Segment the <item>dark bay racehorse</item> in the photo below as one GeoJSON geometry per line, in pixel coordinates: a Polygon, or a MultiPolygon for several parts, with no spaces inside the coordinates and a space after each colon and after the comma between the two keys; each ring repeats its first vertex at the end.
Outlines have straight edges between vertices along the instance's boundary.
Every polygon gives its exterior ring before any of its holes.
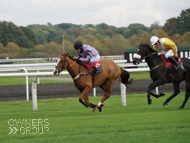
{"type": "Polygon", "coordinates": [[[61,53],[59,58],[57,62],[57,65],[54,71],[54,75],[58,76],[61,71],[65,69],[67,69],[74,81],[74,83],[75,87],[79,90],[81,94],[79,98],[79,102],[81,102],[84,106],[93,108],[93,112],[96,112],[98,108],[100,112],[102,111],[103,103],[106,99],[110,97],[112,84],[113,85],[120,77],[122,82],[122,83],[126,85],[132,83],[132,78],[130,81],[129,78],[130,74],[126,71],[117,65],[116,63],[109,59],[104,59],[100,60],[100,64],[102,65],[103,71],[94,77],[90,74],[89,75],[87,70],[84,66],[79,64],[75,59],[67,53],[61,53]],[[94,103],[89,103],[88,94],[93,88],[99,86],[105,93],[104,97],[101,100],[97,105],[92,104],[94,103]],[[83,100],[84,98],[85,102],[83,100]]]}
{"type": "Polygon", "coordinates": [[[163,104],[163,106],[166,106],[168,102],[180,93],[179,85],[181,81],[185,80],[186,82],[186,92],[184,101],[180,108],[184,108],[185,105],[190,95],[190,60],[186,58],[182,58],[182,62],[183,66],[184,69],[180,68],[177,70],[176,69],[172,71],[168,68],[166,68],[162,59],[157,53],[156,51],[152,49],[149,45],[141,43],[138,48],[136,52],[133,57],[133,64],[139,64],[141,60],[145,59],[150,69],[150,73],[151,79],[154,81],[149,85],[147,93],[148,100],[148,104],[151,104],[152,102],[151,98],[150,100],[150,95],[154,96],[154,97],[158,98],[166,94],[162,93],[159,93],[161,94],[157,95],[151,92],[151,90],[160,85],[164,85],[166,83],[173,83],[174,91],[173,95],[170,96],[163,104]]]}

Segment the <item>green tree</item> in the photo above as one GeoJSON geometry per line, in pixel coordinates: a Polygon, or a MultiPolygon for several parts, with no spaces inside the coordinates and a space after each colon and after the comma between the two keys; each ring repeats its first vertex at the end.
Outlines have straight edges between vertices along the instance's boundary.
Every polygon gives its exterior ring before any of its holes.
{"type": "Polygon", "coordinates": [[[65,52],[69,52],[72,56],[73,55],[77,56],[78,55],[73,46],[73,44],[69,41],[65,39],[64,42],[65,52]]]}
{"type": "Polygon", "coordinates": [[[0,43],[1,43],[5,46],[10,42],[12,42],[16,44],[21,47],[32,48],[33,48],[34,45],[32,41],[30,41],[30,37],[31,38],[28,32],[28,31],[33,32],[28,29],[22,27],[20,28],[12,23],[13,22],[9,22],[3,21],[4,22],[0,22],[0,43]]]}
{"type": "Polygon", "coordinates": [[[54,41],[50,42],[46,45],[45,46],[47,52],[53,56],[58,56],[62,50],[62,46],[60,46],[54,42],[52,42],[54,41]]]}
{"type": "Polygon", "coordinates": [[[190,32],[185,32],[183,36],[182,35],[181,46],[184,47],[189,47],[190,45],[190,32]]]}
{"type": "Polygon", "coordinates": [[[180,46],[182,38],[182,36],[178,34],[174,34],[171,38],[171,40],[177,45],[175,46],[180,46]]]}
{"type": "Polygon", "coordinates": [[[128,48],[130,48],[130,46],[129,41],[122,36],[123,35],[118,34],[118,35],[112,37],[111,40],[113,47],[112,51],[111,49],[111,54],[114,55],[120,55],[124,54],[124,50],[128,48]]]}
{"type": "Polygon", "coordinates": [[[141,36],[139,40],[140,42],[150,44],[148,45],[152,44],[150,42],[151,35],[149,33],[145,32],[141,35],[141,36]]]}
{"type": "Polygon", "coordinates": [[[133,35],[129,38],[128,38],[130,45],[131,48],[136,48],[139,44],[139,37],[138,36],[134,34],[135,35],[133,35]]]}
{"type": "Polygon", "coordinates": [[[3,44],[1,42],[0,45],[0,53],[3,53],[5,50],[5,48],[3,44]]]}
{"type": "Polygon", "coordinates": [[[30,42],[29,44],[32,44],[30,48],[33,48],[35,44],[36,46],[38,44],[34,33],[31,29],[21,26],[20,29],[21,27],[21,29],[24,33],[27,38],[30,42]]]}
{"type": "Polygon", "coordinates": [[[162,29],[162,26],[160,26],[160,22],[156,21],[152,24],[151,25],[148,29],[147,32],[152,34],[154,35],[155,34],[154,32],[160,29],[162,29]],[[154,34],[153,34],[153,33],[154,33],[154,34]]]}
{"type": "Polygon", "coordinates": [[[113,47],[112,43],[109,38],[103,38],[101,39],[101,43],[102,47],[101,45],[102,49],[102,55],[110,55],[111,51],[113,48],[113,47]]]}
{"type": "Polygon", "coordinates": [[[166,22],[163,27],[163,31],[165,32],[170,36],[171,36],[177,33],[177,18],[173,17],[175,18],[171,18],[167,20],[166,21],[166,22]]]}
{"type": "Polygon", "coordinates": [[[21,58],[27,58],[28,54],[28,49],[26,48],[20,47],[20,54],[21,58]]]}
{"type": "Polygon", "coordinates": [[[168,34],[166,33],[162,30],[157,30],[157,31],[155,35],[156,36],[158,36],[160,38],[169,38],[168,34]]]}
{"type": "Polygon", "coordinates": [[[41,51],[42,52],[46,52],[46,49],[44,45],[40,44],[38,45],[37,46],[36,44],[35,49],[41,51]]]}
{"type": "Polygon", "coordinates": [[[189,9],[183,10],[182,11],[180,14],[181,15],[177,17],[177,30],[180,35],[183,35],[185,32],[190,31],[190,7],[189,9]]]}
{"type": "Polygon", "coordinates": [[[9,42],[5,48],[5,53],[7,53],[10,58],[14,58],[20,55],[20,47],[16,44],[12,42],[9,42]]]}
{"type": "Polygon", "coordinates": [[[136,35],[141,36],[141,35],[145,30],[146,32],[148,28],[142,24],[134,23],[136,24],[130,24],[124,32],[123,34],[126,39],[130,37],[135,34],[136,35]]]}
{"type": "MultiPolygon", "coordinates": [[[[84,38],[85,37],[80,36],[76,38],[75,41],[79,41],[78,40],[82,42],[84,44],[90,44],[86,41],[88,40],[84,38]]],[[[74,42],[73,43],[74,45],[74,42]]]]}

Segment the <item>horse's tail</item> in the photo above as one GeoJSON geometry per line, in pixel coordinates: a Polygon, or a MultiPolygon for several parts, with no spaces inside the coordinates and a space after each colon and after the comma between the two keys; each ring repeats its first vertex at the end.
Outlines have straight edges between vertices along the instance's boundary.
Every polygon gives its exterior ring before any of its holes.
{"type": "Polygon", "coordinates": [[[130,79],[129,81],[130,73],[129,72],[120,67],[121,72],[120,79],[121,77],[121,82],[126,86],[132,84],[133,80],[134,79],[130,79]]]}

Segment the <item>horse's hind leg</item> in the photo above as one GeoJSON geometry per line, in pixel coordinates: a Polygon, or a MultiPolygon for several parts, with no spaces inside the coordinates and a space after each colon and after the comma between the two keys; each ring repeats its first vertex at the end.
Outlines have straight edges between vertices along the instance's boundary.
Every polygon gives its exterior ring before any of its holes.
{"type": "Polygon", "coordinates": [[[190,94],[190,72],[188,72],[186,78],[186,92],[184,101],[180,108],[180,109],[184,108],[184,107],[186,103],[189,98],[190,94]]]}
{"type": "Polygon", "coordinates": [[[174,89],[174,93],[163,103],[163,106],[166,106],[168,102],[172,99],[177,95],[180,93],[179,87],[179,83],[181,82],[174,82],[173,85],[174,89]]]}
{"type": "Polygon", "coordinates": [[[94,108],[92,112],[96,112],[98,108],[100,113],[102,110],[103,105],[104,107],[103,102],[108,98],[109,98],[112,91],[111,90],[111,86],[114,84],[110,82],[112,81],[108,81],[107,79],[106,83],[103,84],[99,87],[104,90],[105,93],[103,98],[101,100],[94,108]]]}

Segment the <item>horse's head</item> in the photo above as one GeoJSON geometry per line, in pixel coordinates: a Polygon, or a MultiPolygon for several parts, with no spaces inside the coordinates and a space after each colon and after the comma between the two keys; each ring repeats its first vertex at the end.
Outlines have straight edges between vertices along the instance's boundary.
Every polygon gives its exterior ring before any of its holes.
{"type": "Polygon", "coordinates": [[[67,68],[67,63],[68,65],[66,57],[68,56],[68,53],[63,54],[62,51],[57,61],[57,64],[53,72],[54,74],[54,75],[58,76],[60,72],[67,68]]]}
{"type": "Polygon", "coordinates": [[[133,64],[137,65],[138,64],[144,59],[150,55],[151,55],[152,52],[156,52],[149,46],[150,45],[144,44],[141,43],[138,48],[136,52],[135,54],[134,52],[133,59],[133,64]]]}

